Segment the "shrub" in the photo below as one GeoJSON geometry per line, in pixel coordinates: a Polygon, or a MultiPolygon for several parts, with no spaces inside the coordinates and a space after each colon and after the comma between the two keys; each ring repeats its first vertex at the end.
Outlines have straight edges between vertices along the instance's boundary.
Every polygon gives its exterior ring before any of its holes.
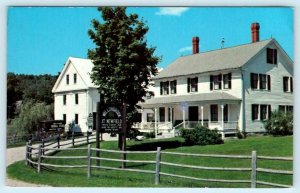
{"type": "Polygon", "coordinates": [[[268,134],[275,136],[292,135],[293,133],[293,114],[289,112],[286,113],[278,111],[273,111],[271,117],[265,123],[265,128],[268,134]]]}
{"type": "Polygon", "coordinates": [[[198,126],[194,129],[184,129],[181,131],[182,135],[182,136],[185,140],[185,143],[189,145],[203,145],[218,144],[222,144],[223,142],[221,135],[219,134],[217,130],[211,130],[205,127],[202,126],[198,126]]]}
{"type": "Polygon", "coordinates": [[[131,140],[136,140],[138,135],[141,135],[141,133],[138,129],[134,128],[130,128],[129,132],[127,133],[127,137],[131,140]]]}
{"type": "Polygon", "coordinates": [[[142,135],[146,138],[155,138],[155,133],[153,132],[149,132],[151,133],[145,133],[142,135]]]}

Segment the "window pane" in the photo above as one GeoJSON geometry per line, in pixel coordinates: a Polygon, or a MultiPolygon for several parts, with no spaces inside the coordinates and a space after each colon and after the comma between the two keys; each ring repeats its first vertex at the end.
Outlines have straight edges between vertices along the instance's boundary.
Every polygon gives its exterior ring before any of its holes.
{"type": "Polygon", "coordinates": [[[69,75],[66,75],[66,84],[69,84],[69,75]]]}
{"type": "Polygon", "coordinates": [[[75,124],[78,124],[78,114],[75,114],[75,124]]]}
{"type": "Polygon", "coordinates": [[[220,89],[219,84],[219,79],[218,74],[217,76],[213,76],[213,82],[215,91],[216,90],[220,89]]]}
{"type": "Polygon", "coordinates": [[[229,74],[224,74],[223,76],[224,88],[227,89],[229,88],[229,74]]]}
{"type": "Polygon", "coordinates": [[[265,74],[260,74],[260,89],[266,89],[267,85],[266,76],[265,74]]]}
{"type": "Polygon", "coordinates": [[[262,120],[268,119],[267,118],[267,105],[261,105],[260,108],[260,113],[261,117],[260,115],[261,119],[262,120]]]}

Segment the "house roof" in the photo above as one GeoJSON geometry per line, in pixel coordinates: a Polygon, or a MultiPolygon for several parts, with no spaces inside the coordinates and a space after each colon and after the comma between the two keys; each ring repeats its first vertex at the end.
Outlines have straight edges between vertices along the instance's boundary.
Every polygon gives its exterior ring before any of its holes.
{"type": "Polygon", "coordinates": [[[85,83],[88,87],[96,87],[92,81],[90,77],[90,73],[92,72],[92,69],[94,65],[90,59],[86,59],[80,58],[69,57],[69,59],[72,63],[80,76],[81,76],[85,83]]]}
{"type": "Polygon", "coordinates": [[[203,102],[216,101],[240,101],[241,99],[224,92],[217,92],[213,93],[208,93],[194,94],[182,95],[178,95],[163,97],[155,97],[147,100],[143,103],[138,104],[144,108],[162,105],[171,104],[191,103],[195,102],[199,103],[203,102]]]}
{"type": "Polygon", "coordinates": [[[229,69],[233,69],[241,67],[245,64],[261,50],[270,43],[276,41],[273,39],[266,40],[253,43],[247,44],[211,51],[180,57],[173,62],[165,69],[153,78],[156,79],[165,78],[186,75],[196,74],[206,72],[229,69]]]}
{"type": "Polygon", "coordinates": [[[90,74],[94,65],[90,59],[77,58],[73,57],[69,57],[62,70],[54,86],[53,87],[52,92],[54,93],[57,91],[58,87],[64,76],[69,66],[72,65],[75,69],[79,77],[81,77],[84,83],[85,87],[85,89],[90,88],[97,88],[92,82],[91,77],[90,79],[90,74]]]}

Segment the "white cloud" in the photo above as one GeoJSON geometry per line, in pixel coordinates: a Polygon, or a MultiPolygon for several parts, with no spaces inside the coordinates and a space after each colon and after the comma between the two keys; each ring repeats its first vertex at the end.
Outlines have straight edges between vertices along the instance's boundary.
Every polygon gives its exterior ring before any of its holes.
{"type": "Polygon", "coordinates": [[[192,50],[192,46],[188,46],[190,47],[184,47],[179,49],[179,52],[184,52],[191,51],[192,50]]]}
{"type": "Polygon", "coordinates": [[[167,7],[163,8],[159,8],[159,11],[154,14],[159,15],[164,15],[177,16],[181,16],[182,13],[187,11],[188,9],[189,11],[189,8],[183,7],[167,7]]]}

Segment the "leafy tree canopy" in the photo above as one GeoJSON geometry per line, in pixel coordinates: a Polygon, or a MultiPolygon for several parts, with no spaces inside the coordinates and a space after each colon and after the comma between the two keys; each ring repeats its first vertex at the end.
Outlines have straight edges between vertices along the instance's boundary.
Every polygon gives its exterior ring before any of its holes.
{"type": "Polygon", "coordinates": [[[33,100],[37,102],[43,102],[47,104],[52,104],[54,100],[53,95],[51,91],[55,83],[57,76],[49,75],[48,74],[42,75],[30,75],[20,74],[8,73],[7,76],[7,118],[13,118],[17,115],[16,108],[16,102],[21,101],[25,102],[26,101],[33,100]]]}
{"type": "Polygon", "coordinates": [[[128,107],[128,112],[132,112],[139,101],[143,101],[143,97],[147,94],[147,87],[149,86],[150,76],[156,74],[157,70],[156,66],[160,59],[159,57],[154,56],[155,47],[148,47],[145,36],[149,29],[142,20],[139,19],[137,14],[132,14],[126,15],[126,7],[99,7],[98,10],[102,15],[102,21],[100,22],[94,18],[92,21],[93,28],[88,31],[90,37],[97,46],[93,49],[88,50],[88,57],[93,60],[94,66],[91,74],[91,78],[94,83],[99,86],[99,91],[103,91],[105,100],[114,104],[126,103],[128,107]]]}

